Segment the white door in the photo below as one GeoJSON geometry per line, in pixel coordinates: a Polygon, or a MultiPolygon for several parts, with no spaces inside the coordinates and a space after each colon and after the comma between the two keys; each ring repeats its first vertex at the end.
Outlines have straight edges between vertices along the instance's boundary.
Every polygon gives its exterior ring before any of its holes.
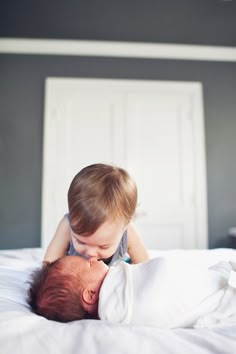
{"type": "Polygon", "coordinates": [[[148,248],[168,249],[173,248],[198,248],[207,247],[207,232],[204,137],[201,87],[200,83],[180,83],[145,81],[74,79],[52,79],[47,79],[44,130],[43,198],[42,209],[42,245],[46,247],[55,231],[56,225],[67,210],[66,196],[69,185],[73,177],[80,169],[89,164],[99,162],[114,163],[127,169],[137,182],[139,193],[139,200],[135,222],[148,248]]]}

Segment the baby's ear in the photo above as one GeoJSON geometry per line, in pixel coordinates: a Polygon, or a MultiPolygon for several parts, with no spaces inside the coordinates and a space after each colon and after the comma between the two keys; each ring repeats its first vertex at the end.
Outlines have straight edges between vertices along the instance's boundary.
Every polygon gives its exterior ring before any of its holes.
{"type": "Polygon", "coordinates": [[[89,305],[95,304],[97,302],[98,298],[98,292],[95,290],[87,288],[85,288],[84,290],[83,288],[82,294],[82,298],[85,303],[89,305]]]}

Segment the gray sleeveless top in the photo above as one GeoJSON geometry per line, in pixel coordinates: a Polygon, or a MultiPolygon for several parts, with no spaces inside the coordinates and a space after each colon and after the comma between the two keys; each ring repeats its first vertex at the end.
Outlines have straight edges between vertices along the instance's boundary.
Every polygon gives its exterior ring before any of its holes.
{"type": "MultiPolygon", "coordinates": [[[[116,262],[120,260],[128,261],[127,251],[128,249],[127,230],[125,230],[117,249],[113,255],[109,258],[107,259],[103,259],[104,263],[105,263],[110,266],[114,264],[116,262]]],[[[72,241],[70,241],[70,245],[68,251],[67,250],[67,255],[73,255],[80,256],[80,255],[75,249],[73,245],[72,241]]],[[[69,223],[69,214],[64,215],[67,217],[69,223]]]]}

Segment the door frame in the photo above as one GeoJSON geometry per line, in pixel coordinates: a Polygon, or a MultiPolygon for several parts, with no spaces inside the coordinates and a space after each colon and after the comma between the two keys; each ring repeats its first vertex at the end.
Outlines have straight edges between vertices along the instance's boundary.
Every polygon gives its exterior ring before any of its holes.
{"type": "Polygon", "coordinates": [[[53,235],[49,234],[49,230],[47,226],[47,216],[45,210],[47,210],[46,204],[48,191],[48,184],[47,173],[50,162],[47,158],[47,151],[50,150],[55,142],[50,139],[50,128],[49,124],[50,112],[50,100],[55,98],[57,94],[63,95],[63,91],[75,90],[79,82],[84,87],[91,85],[96,85],[101,89],[108,86],[124,90],[141,84],[143,89],[154,87],[162,91],[171,91],[177,93],[187,93],[191,95],[195,109],[192,116],[193,122],[194,156],[195,154],[195,182],[194,180],[196,195],[195,201],[196,213],[196,218],[195,222],[197,239],[196,237],[197,248],[208,248],[208,229],[207,206],[206,168],[205,137],[203,102],[203,91],[201,82],[192,82],[141,80],[105,79],[84,78],[60,78],[50,77],[46,79],[45,92],[44,125],[43,148],[42,192],[41,236],[41,246],[45,248],[48,244],[53,235]]]}

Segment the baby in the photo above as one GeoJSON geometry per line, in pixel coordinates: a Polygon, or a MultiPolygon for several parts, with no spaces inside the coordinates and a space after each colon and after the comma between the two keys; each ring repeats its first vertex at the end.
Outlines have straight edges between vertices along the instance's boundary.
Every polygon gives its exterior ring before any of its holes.
{"type": "Polygon", "coordinates": [[[100,319],[115,323],[121,323],[152,326],[163,328],[192,327],[208,327],[217,325],[232,317],[236,316],[236,265],[230,262],[221,262],[209,268],[194,261],[187,265],[162,258],[155,258],[140,264],[131,265],[123,262],[109,268],[105,263],[94,258],[88,260],[79,256],[65,256],[51,263],[47,263],[33,273],[29,293],[28,301],[34,312],[49,319],[64,322],[88,318],[100,319]]]}

